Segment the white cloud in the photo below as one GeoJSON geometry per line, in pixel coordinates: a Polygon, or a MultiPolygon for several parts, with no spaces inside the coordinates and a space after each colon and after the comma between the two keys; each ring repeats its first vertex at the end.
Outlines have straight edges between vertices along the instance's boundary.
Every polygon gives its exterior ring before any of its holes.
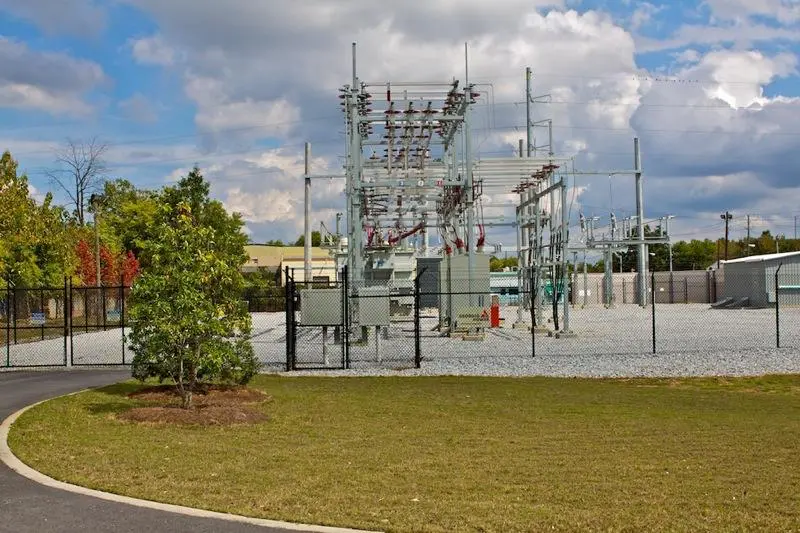
{"type": "Polygon", "coordinates": [[[640,29],[651,22],[654,16],[664,9],[664,6],[657,6],[648,2],[640,2],[631,15],[630,20],[630,26],[631,30],[636,31],[640,29]]]}
{"type": "Polygon", "coordinates": [[[141,64],[167,66],[173,65],[177,58],[175,50],[166,44],[160,36],[154,36],[130,40],[129,43],[134,59],[141,64]]]}
{"type": "Polygon", "coordinates": [[[790,24],[800,21],[800,3],[796,0],[704,0],[710,9],[713,16],[723,20],[740,20],[757,15],[771,18],[785,24],[790,24]]]}
{"type": "MultiPolygon", "coordinates": [[[[166,149],[148,148],[143,164],[174,157],[182,175],[196,160],[212,182],[214,192],[229,208],[242,212],[255,237],[294,237],[302,228],[302,141],[312,140],[316,172],[340,166],[342,119],[338,111],[337,88],[350,81],[350,43],[357,40],[359,73],[363,81],[464,79],[463,41],[470,42],[470,76],[473,81],[490,82],[495,107],[475,108],[476,148],[483,154],[511,154],[524,132],[524,106],[511,104],[523,99],[525,65],[534,68],[534,93],[552,95],[553,104],[535,104],[534,119],[553,118],[558,152],[580,153],[580,164],[599,169],[631,167],[631,138],[638,132],[642,140],[647,173],[647,213],[713,211],[709,205],[777,205],[781,195],[772,195],[773,186],[786,188],[785,177],[774,163],[783,157],[791,167],[796,124],[800,104],[790,99],[765,97],[764,86],[796,71],[794,55],[735,50],[682,50],[689,44],[735,43],[739,48],[774,39],[800,40],[795,29],[757,23],[748,17],[762,8],[753,3],[748,13],[733,16],[743,3],[708,2],[723,26],[684,26],[665,42],[635,38],[605,13],[565,10],[562,2],[515,0],[500,3],[472,0],[456,4],[451,0],[410,0],[400,7],[355,0],[348,3],[234,0],[225,5],[207,0],[126,0],[152,13],[160,33],[130,43],[132,52],[139,62],[164,66],[183,77],[184,91],[196,107],[195,125],[212,139],[214,150],[180,146],[172,156],[166,149]],[[677,77],[703,83],[672,84],[654,80],[636,65],[636,52],[676,48],[677,77]],[[255,140],[282,141],[283,149],[255,150],[255,140]],[[756,190],[744,186],[761,183],[756,190]]],[[[313,183],[315,220],[328,219],[342,206],[341,182],[313,183]]],[[[581,179],[575,206],[607,212],[609,189],[604,179],[581,179]]],[[[634,29],[653,21],[658,8],[641,2],[628,22],[634,29]]],[[[613,202],[619,211],[632,207],[632,188],[621,181],[613,202]]],[[[131,149],[117,157],[135,160],[131,149]]],[[[547,134],[536,128],[538,143],[547,134]]],[[[785,21],[786,13],[773,11],[785,21]]]]}
{"type": "Polygon", "coordinates": [[[727,24],[720,26],[711,26],[704,24],[683,25],[668,39],[656,39],[641,37],[637,37],[637,50],[641,52],[650,52],[664,50],[673,50],[692,45],[733,45],[739,50],[751,48],[764,43],[777,41],[794,42],[800,41],[800,33],[795,29],[784,27],[776,27],[752,22],[748,20],[739,21],[734,24],[727,24]]]}
{"type": "Polygon", "coordinates": [[[715,51],[707,54],[699,64],[685,72],[687,76],[713,80],[714,85],[706,90],[707,95],[724,101],[734,108],[744,108],[755,104],[766,105],[771,101],[763,96],[763,87],[775,79],[785,77],[797,73],[797,58],[794,54],[783,53],[770,57],[756,51],[747,52],[715,51]]]}
{"type": "Polygon", "coordinates": [[[203,131],[212,132],[223,132],[227,135],[234,133],[243,133],[250,128],[250,136],[259,137],[285,135],[296,123],[300,117],[300,110],[283,98],[267,101],[257,101],[247,98],[237,101],[231,101],[222,82],[211,78],[196,77],[189,75],[186,85],[186,94],[199,106],[195,121],[198,127],[203,131]]]}
{"type": "Polygon", "coordinates": [[[0,107],[5,107],[42,110],[57,115],[64,114],[80,116],[87,114],[91,111],[91,107],[80,99],[77,95],[59,95],[42,88],[26,84],[8,83],[0,86],[0,107]]]}
{"type": "Polygon", "coordinates": [[[80,37],[99,35],[105,28],[107,23],[107,15],[104,7],[94,0],[59,0],[55,2],[51,0],[0,0],[0,11],[8,12],[15,17],[35,23],[46,32],[50,34],[68,34],[80,37]]]}
{"type": "Polygon", "coordinates": [[[70,56],[62,53],[42,52],[32,50],[25,44],[0,36],[0,64],[4,67],[0,71],[0,106],[6,107],[42,110],[53,114],[84,115],[91,111],[91,107],[84,100],[85,95],[96,87],[106,83],[107,79],[101,67],[95,63],[70,56]]]}

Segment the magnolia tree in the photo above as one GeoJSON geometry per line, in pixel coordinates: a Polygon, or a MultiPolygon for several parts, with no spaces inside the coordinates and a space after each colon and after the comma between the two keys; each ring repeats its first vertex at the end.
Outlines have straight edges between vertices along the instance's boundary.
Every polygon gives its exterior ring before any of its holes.
{"type": "Polygon", "coordinates": [[[196,169],[193,183],[191,175],[179,185],[177,193],[164,198],[156,229],[141,250],[149,262],[132,287],[130,314],[131,324],[130,341],[135,354],[132,364],[134,377],[140,380],[154,377],[160,380],[173,379],[181,396],[184,409],[192,406],[192,396],[202,382],[212,381],[245,384],[256,374],[258,367],[249,338],[251,327],[250,315],[241,300],[244,281],[240,268],[247,258],[244,247],[247,241],[240,218],[226,213],[219,202],[208,200],[206,187],[196,169]],[[199,184],[206,189],[206,198],[201,201],[171,201],[180,197],[180,187],[190,188],[199,184]]]}

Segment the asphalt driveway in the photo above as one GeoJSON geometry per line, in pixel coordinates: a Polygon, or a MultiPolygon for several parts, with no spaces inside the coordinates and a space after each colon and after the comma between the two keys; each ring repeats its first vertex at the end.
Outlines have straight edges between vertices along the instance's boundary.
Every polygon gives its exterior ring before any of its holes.
{"type": "MultiPolygon", "coordinates": [[[[219,533],[236,532],[281,532],[289,530],[269,528],[220,520],[193,517],[110,502],[42,486],[19,475],[0,463],[0,532],[19,533],[82,532],[146,533],[167,532],[219,533]]],[[[90,387],[107,385],[130,377],[129,370],[71,370],[73,371],[17,372],[0,373],[0,421],[19,409],[41,400],[90,387]]]]}

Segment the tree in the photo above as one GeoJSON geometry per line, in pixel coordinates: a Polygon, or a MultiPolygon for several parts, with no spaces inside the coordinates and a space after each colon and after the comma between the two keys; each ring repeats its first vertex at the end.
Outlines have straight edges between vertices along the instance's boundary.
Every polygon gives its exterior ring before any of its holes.
{"type": "Polygon", "coordinates": [[[104,179],[107,168],[103,158],[108,149],[108,145],[101,143],[95,137],[87,141],[77,141],[68,139],[65,146],[56,152],[56,163],[59,167],[46,172],[52,182],[64,190],[71,201],[76,206],[75,213],[79,226],[83,227],[85,223],[85,212],[87,205],[87,194],[97,189],[100,183],[104,179]]]}
{"type": "Polygon", "coordinates": [[[86,240],[83,239],[78,242],[75,252],[78,260],[77,275],[82,285],[87,286],[95,286],[98,284],[96,268],[96,259],[92,249],[86,240]]]}
{"type": "Polygon", "coordinates": [[[133,376],[141,381],[152,377],[173,380],[181,396],[184,409],[192,406],[192,395],[202,381],[217,380],[245,384],[257,373],[258,365],[248,338],[251,330],[251,318],[240,299],[245,284],[240,268],[248,258],[244,248],[248,237],[242,232],[243,224],[238,215],[229,215],[219,202],[208,199],[208,187],[196,167],[177,187],[167,188],[161,196],[156,225],[149,234],[151,239],[143,243],[143,253],[147,258],[147,264],[131,290],[129,311],[132,324],[130,340],[135,356],[133,362],[133,376]]]}
{"type": "Polygon", "coordinates": [[[158,209],[158,194],[154,191],[138,189],[125,179],[117,179],[104,182],[102,191],[98,195],[96,205],[89,205],[89,211],[95,215],[95,221],[98,225],[101,240],[116,253],[123,253],[131,250],[136,256],[140,256],[141,244],[149,238],[149,233],[155,226],[155,219],[158,209]]]}
{"type": "Polygon", "coordinates": [[[34,216],[35,204],[29,195],[27,176],[17,174],[17,163],[12,157],[9,151],[5,151],[0,159],[0,263],[3,286],[7,279],[16,284],[29,282],[39,275],[33,251],[29,245],[35,240],[34,216]]]}
{"type": "Polygon", "coordinates": [[[511,268],[513,267],[517,267],[517,257],[498,258],[494,256],[490,256],[490,271],[495,272],[503,271],[503,269],[507,267],[511,268]]]}
{"type": "Polygon", "coordinates": [[[122,259],[120,268],[122,273],[122,282],[124,286],[129,287],[131,286],[133,282],[140,273],[140,265],[138,260],[132,251],[128,251],[126,255],[122,259]]]}
{"type": "MultiPolygon", "coordinates": [[[[311,231],[311,243],[313,247],[319,247],[321,244],[321,233],[318,231],[311,231]]],[[[305,235],[303,234],[295,242],[294,246],[305,246],[305,235]]]]}

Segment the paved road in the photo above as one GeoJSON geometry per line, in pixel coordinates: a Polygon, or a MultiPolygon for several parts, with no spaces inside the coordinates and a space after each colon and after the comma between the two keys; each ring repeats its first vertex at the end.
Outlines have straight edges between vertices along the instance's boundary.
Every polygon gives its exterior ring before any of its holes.
{"type": "MultiPolygon", "coordinates": [[[[276,533],[286,531],[218,520],[197,518],[110,502],[42,486],[18,475],[0,462],[0,532],[27,533],[75,532],[154,533],[158,532],[231,533],[276,533]]],[[[41,400],[89,387],[109,384],[129,377],[129,371],[90,370],[75,370],[52,372],[18,372],[0,373],[0,421],[19,409],[41,400]]]]}

